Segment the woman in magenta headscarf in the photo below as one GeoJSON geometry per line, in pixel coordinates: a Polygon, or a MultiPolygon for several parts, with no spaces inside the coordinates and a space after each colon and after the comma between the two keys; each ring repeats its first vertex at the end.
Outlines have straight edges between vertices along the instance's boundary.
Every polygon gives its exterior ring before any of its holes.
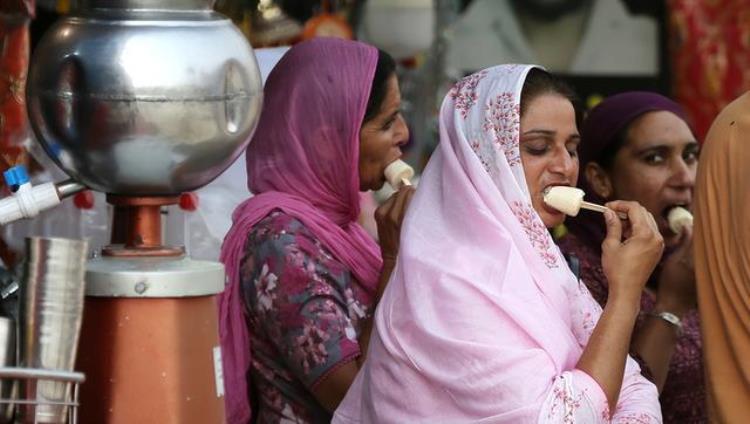
{"type": "Polygon", "coordinates": [[[576,151],[579,140],[575,110],[568,91],[543,71],[519,64],[492,67],[461,80],[446,97],[440,110],[440,144],[421,177],[420,184],[403,225],[402,242],[396,269],[378,306],[367,360],[334,416],[334,423],[407,423],[430,422],[459,423],[656,423],[661,421],[656,387],[641,376],[637,363],[626,355],[642,289],[664,246],[652,216],[634,202],[611,202],[608,207],[628,215],[629,236],[622,242],[623,227],[612,210],[605,212],[607,232],[602,260],[610,281],[610,302],[603,311],[571,272],[547,229],[564,221],[564,215],[543,205],[543,190],[552,185],[574,185],[578,171],[576,151]]]}
{"type": "Polygon", "coordinates": [[[220,298],[220,330],[226,391],[227,421],[242,424],[250,419],[250,403],[255,408],[254,419],[258,422],[327,422],[363,363],[370,331],[370,317],[395,263],[400,223],[413,191],[408,187],[399,191],[376,211],[380,246],[357,224],[360,191],[379,189],[384,183],[383,168],[401,156],[400,146],[407,141],[408,131],[400,112],[400,97],[393,59],[373,47],[361,43],[334,39],[316,39],[298,44],[289,50],[268,76],[261,120],[247,151],[248,188],[254,195],[234,211],[233,226],[223,242],[221,260],[226,266],[228,286],[220,298]]]}
{"type": "MultiPolygon", "coordinates": [[[[686,121],[683,110],[677,103],[657,93],[633,91],[607,97],[589,113],[582,127],[581,137],[579,186],[587,192],[587,200],[600,203],[613,199],[637,201],[655,216],[666,247],[660,264],[650,277],[641,297],[641,309],[631,344],[631,353],[659,390],[664,423],[695,424],[707,422],[702,346],[699,317],[696,301],[696,281],[692,256],[692,226],[683,227],[680,233],[674,233],[666,219],[669,211],[676,206],[692,209],[692,199],[698,164],[699,145],[686,121]]],[[[570,232],[558,242],[561,250],[579,264],[579,276],[599,303],[604,306],[608,300],[608,282],[601,264],[601,244],[605,237],[601,215],[582,210],[579,215],[565,222],[570,232]]]]}

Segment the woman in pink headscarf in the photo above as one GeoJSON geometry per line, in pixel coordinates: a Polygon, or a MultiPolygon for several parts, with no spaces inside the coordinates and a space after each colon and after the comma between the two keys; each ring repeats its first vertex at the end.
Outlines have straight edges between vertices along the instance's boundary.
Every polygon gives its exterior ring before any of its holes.
{"type": "Polygon", "coordinates": [[[661,255],[664,244],[652,215],[634,202],[611,202],[605,215],[607,230],[602,261],[610,283],[610,300],[603,311],[571,272],[546,229],[562,222],[565,216],[543,204],[543,189],[555,185],[575,185],[578,169],[576,150],[579,140],[576,113],[569,91],[545,72],[522,65],[504,65],[483,70],[460,81],[445,98],[440,113],[440,145],[427,166],[403,226],[398,264],[377,309],[367,360],[334,417],[336,423],[490,422],[495,423],[656,423],[661,421],[656,387],[641,376],[639,366],[626,354],[638,310],[641,290],[661,255]],[[627,224],[623,225],[612,210],[627,214],[627,224]]]}
{"type": "Polygon", "coordinates": [[[373,47],[361,43],[334,39],[316,39],[293,46],[273,69],[265,85],[265,97],[260,123],[247,150],[248,188],[255,196],[241,204],[233,214],[233,226],[223,242],[221,260],[226,266],[228,284],[220,299],[220,328],[226,392],[227,420],[231,423],[249,422],[252,402],[255,422],[328,422],[363,362],[370,331],[370,317],[395,263],[400,223],[413,191],[408,187],[401,190],[376,210],[380,246],[357,224],[360,191],[378,189],[385,183],[383,168],[401,156],[400,146],[407,141],[408,131],[400,112],[400,97],[393,59],[373,47]]]}

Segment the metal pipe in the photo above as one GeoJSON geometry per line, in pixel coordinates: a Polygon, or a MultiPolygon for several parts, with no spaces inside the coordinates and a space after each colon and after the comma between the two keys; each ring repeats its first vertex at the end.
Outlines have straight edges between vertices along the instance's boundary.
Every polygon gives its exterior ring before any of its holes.
{"type": "Polygon", "coordinates": [[[69,197],[79,192],[86,190],[87,188],[86,186],[75,181],[70,179],[55,184],[58,194],[61,200],[65,198],[69,197]]]}

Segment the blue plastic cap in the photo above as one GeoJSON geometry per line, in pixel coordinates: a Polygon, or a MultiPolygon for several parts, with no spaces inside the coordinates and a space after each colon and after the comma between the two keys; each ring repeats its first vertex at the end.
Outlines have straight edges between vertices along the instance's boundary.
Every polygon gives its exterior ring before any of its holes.
{"type": "Polygon", "coordinates": [[[29,182],[30,180],[27,172],[25,166],[21,165],[17,165],[7,170],[3,173],[4,178],[7,186],[11,187],[14,190],[18,188],[21,185],[29,182]]]}

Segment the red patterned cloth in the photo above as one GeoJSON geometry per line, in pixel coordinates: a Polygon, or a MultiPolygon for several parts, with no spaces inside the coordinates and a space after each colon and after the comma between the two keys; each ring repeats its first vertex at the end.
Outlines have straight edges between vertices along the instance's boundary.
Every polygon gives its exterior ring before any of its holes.
{"type": "Polygon", "coordinates": [[[0,171],[12,165],[25,162],[24,151],[20,144],[27,134],[28,128],[25,101],[25,94],[26,78],[29,60],[29,23],[34,11],[34,0],[1,0],[0,5],[0,171]]]}
{"type": "Polygon", "coordinates": [[[750,88],[750,0],[668,0],[669,12],[670,53],[672,65],[674,98],[686,108],[699,140],[703,139],[716,115],[725,106],[750,88]]]}

